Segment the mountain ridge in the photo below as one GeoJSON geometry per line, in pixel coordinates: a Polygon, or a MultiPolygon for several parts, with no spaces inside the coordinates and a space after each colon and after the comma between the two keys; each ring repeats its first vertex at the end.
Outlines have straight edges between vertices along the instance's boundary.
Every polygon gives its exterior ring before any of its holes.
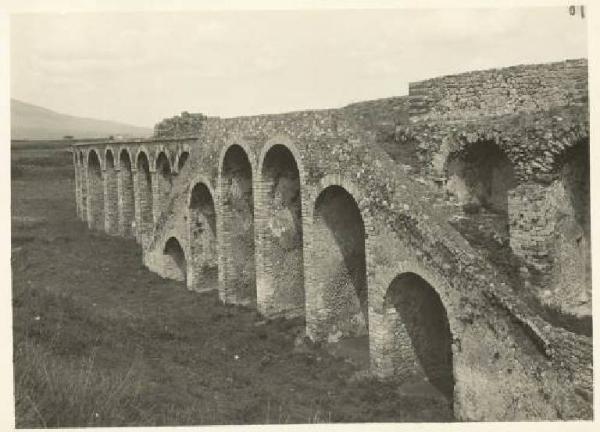
{"type": "Polygon", "coordinates": [[[61,139],[66,136],[71,136],[75,139],[84,138],[99,138],[112,136],[135,137],[148,137],[153,133],[151,128],[136,126],[121,122],[83,117],[62,113],[37,105],[11,98],[11,140],[61,139]]]}

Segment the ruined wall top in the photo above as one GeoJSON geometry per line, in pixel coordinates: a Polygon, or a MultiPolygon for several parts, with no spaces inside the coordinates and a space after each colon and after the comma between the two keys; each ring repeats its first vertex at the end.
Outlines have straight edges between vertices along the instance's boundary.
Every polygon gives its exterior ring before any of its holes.
{"type": "Polygon", "coordinates": [[[576,59],[552,63],[525,65],[471,72],[434,78],[409,84],[409,109],[411,121],[444,121],[510,114],[543,111],[556,107],[588,105],[588,66],[587,59],[576,59]]]}
{"type": "Polygon", "coordinates": [[[154,137],[158,138],[169,137],[188,137],[197,136],[207,117],[201,113],[189,113],[185,111],[178,115],[164,119],[155,125],[154,130],[154,137]]]}

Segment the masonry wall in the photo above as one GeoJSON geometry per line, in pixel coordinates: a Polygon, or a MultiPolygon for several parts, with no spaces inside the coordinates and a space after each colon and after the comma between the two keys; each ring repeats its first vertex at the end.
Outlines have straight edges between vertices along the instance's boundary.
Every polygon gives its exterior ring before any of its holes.
{"type": "Polygon", "coordinates": [[[91,151],[88,157],[88,162],[87,179],[89,192],[87,196],[88,218],[88,226],[96,230],[104,231],[105,227],[104,198],[104,184],[102,168],[96,152],[91,151]]]}
{"type": "MultiPolygon", "coordinates": [[[[262,157],[271,144],[284,142],[302,168],[300,185],[306,319],[307,332],[313,339],[331,341],[354,335],[368,335],[371,373],[384,377],[396,373],[394,337],[406,348],[425,337],[399,337],[387,323],[386,296],[397,277],[408,272],[419,275],[438,295],[442,306],[414,316],[427,315],[439,318],[446,312],[450,337],[439,340],[451,346],[453,387],[451,391],[457,418],[473,420],[515,419],[515,412],[523,419],[591,418],[591,406],[583,399],[591,381],[591,359],[586,339],[550,325],[528,310],[490,265],[446,222],[455,209],[438,199],[427,182],[416,182],[375,145],[373,134],[355,128],[347,118],[332,110],[230,119],[206,119],[201,125],[201,134],[186,165],[174,181],[168,206],[154,222],[152,239],[144,245],[144,263],[152,270],[166,275],[172,267],[172,255],[163,253],[170,238],[176,237],[185,257],[192,251],[189,203],[192,186],[201,180],[216,192],[219,293],[224,302],[239,303],[232,290],[265,276],[260,274],[231,286],[230,282],[251,274],[245,268],[268,258],[259,246],[256,251],[232,246],[231,234],[242,233],[244,241],[259,238],[260,229],[248,229],[255,214],[266,218],[259,223],[282,220],[275,211],[263,213],[264,208],[251,208],[269,197],[269,189],[260,181],[262,157]],[[226,150],[236,145],[243,149],[249,163],[227,163],[226,150]],[[357,257],[364,259],[363,276],[350,271],[362,267],[355,262],[357,257]],[[329,192],[342,189],[351,199],[329,192]]],[[[276,298],[254,294],[260,311],[262,298],[276,298]]],[[[449,370],[438,360],[436,370],[449,370]]],[[[255,271],[265,273],[268,267],[257,266],[255,271]]],[[[406,370],[419,371],[419,364],[406,370]]]]}
{"type": "Polygon", "coordinates": [[[510,195],[509,207],[510,211],[511,246],[515,253],[524,259],[531,273],[528,277],[536,297],[544,304],[566,311],[591,301],[591,284],[589,184],[589,157],[585,153],[586,143],[581,145],[581,154],[564,163],[556,179],[548,184],[532,183],[519,185],[510,195]]]}
{"type": "Polygon", "coordinates": [[[185,282],[187,273],[187,262],[185,253],[179,241],[174,237],[172,237],[167,240],[162,253],[162,264],[159,269],[158,274],[163,277],[183,282],[185,282]]]}
{"type": "Polygon", "coordinates": [[[136,207],[138,210],[136,224],[138,236],[138,240],[142,245],[146,246],[152,241],[151,237],[153,230],[154,223],[153,214],[153,196],[152,175],[150,171],[150,163],[146,155],[142,153],[138,158],[136,177],[137,186],[136,189],[136,207]]]}
{"type": "Polygon", "coordinates": [[[135,208],[134,179],[131,160],[128,151],[122,151],[120,157],[120,169],[118,173],[118,201],[119,223],[119,234],[125,237],[135,237],[135,228],[134,224],[135,218],[135,208]]]}
{"type": "Polygon", "coordinates": [[[172,182],[172,171],[169,159],[167,157],[164,152],[161,152],[156,161],[156,169],[153,176],[154,180],[153,185],[153,215],[155,221],[157,220],[167,203],[170,194],[172,182]]]}
{"type": "Polygon", "coordinates": [[[248,153],[239,145],[234,145],[228,149],[223,158],[219,183],[219,193],[221,201],[221,229],[219,233],[221,253],[223,257],[222,266],[224,287],[222,296],[229,302],[237,304],[250,305],[256,305],[255,252],[254,227],[253,167],[250,162],[248,153]]]}
{"type": "Polygon", "coordinates": [[[409,109],[411,121],[452,120],[458,119],[462,120],[476,117],[508,114],[518,112],[532,112],[546,110],[553,107],[573,105],[588,105],[587,59],[579,59],[561,62],[532,65],[525,65],[445,76],[409,84],[409,109]]]}
{"type": "Polygon", "coordinates": [[[217,231],[216,226],[216,213],[213,195],[206,183],[198,182],[192,188],[190,200],[188,221],[189,223],[190,265],[188,286],[192,289],[199,292],[212,290],[216,288],[218,281],[217,231]]]}
{"type": "Polygon", "coordinates": [[[368,331],[368,300],[366,278],[365,243],[365,228],[360,212],[352,195],[340,186],[335,185],[324,189],[313,202],[314,210],[310,226],[312,238],[310,260],[311,290],[307,293],[309,297],[308,322],[308,331],[314,338],[336,342],[344,338],[365,335],[368,331]]]}
{"type": "Polygon", "coordinates": [[[115,167],[115,160],[112,152],[108,152],[105,156],[106,160],[106,166],[104,178],[104,198],[105,230],[108,234],[114,235],[118,234],[118,226],[119,222],[118,205],[119,198],[118,195],[118,172],[115,167]]]}
{"type": "Polygon", "coordinates": [[[80,177],[80,185],[81,190],[80,195],[81,219],[87,223],[88,217],[88,204],[87,206],[88,198],[88,192],[87,169],[87,165],[84,158],[83,153],[80,152],[80,165],[79,169],[80,177]]]}
{"type": "Polygon", "coordinates": [[[433,385],[448,398],[452,399],[454,388],[454,376],[452,362],[452,338],[445,309],[437,293],[424,279],[414,273],[409,272],[400,275],[392,281],[385,298],[384,325],[388,330],[391,337],[388,346],[391,350],[393,374],[403,379],[416,381],[425,380],[433,385]]]}
{"type": "Polygon", "coordinates": [[[256,223],[257,291],[259,310],[269,316],[280,314],[290,317],[295,316],[305,317],[305,309],[303,253],[302,246],[303,242],[300,183],[299,170],[293,154],[284,145],[274,145],[266,154],[259,169],[260,176],[256,183],[256,223]]]}

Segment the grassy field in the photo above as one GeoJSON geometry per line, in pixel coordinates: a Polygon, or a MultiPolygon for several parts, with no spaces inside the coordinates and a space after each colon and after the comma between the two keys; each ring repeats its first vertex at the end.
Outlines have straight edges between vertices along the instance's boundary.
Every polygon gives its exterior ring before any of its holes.
{"type": "Polygon", "coordinates": [[[74,188],[71,154],[61,151],[12,148],[12,246],[15,398],[17,427],[37,427],[346,422],[413,421],[450,421],[453,417],[448,403],[434,394],[412,391],[399,383],[354,379],[357,366],[309,343],[298,344],[299,322],[280,320],[265,322],[252,310],[220,304],[216,293],[198,294],[186,290],[182,283],[163,279],[142,267],[140,249],[135,242],[90,231],[75,217],[74,188]]]}

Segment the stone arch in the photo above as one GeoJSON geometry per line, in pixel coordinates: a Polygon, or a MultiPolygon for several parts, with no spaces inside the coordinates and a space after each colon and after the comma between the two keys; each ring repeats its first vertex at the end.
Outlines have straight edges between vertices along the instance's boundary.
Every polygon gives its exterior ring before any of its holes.
{"type": "Polygon", "coordinates": [[[186,163],[189,158],[190,154],[190,152],[186,150],[185,150],[178,154],[176,166],[177,172],[181,172],[186,163]]]}
{"type": "Polygon", "coordinates": [[[126,148],[122,148],[118,157],[120,167],[119,174],[120,187],[119,192],[120,202],[119,211],[119,232],[126,237],[131,237],[135,236],[135,208],[134,179],[133,170],[130,152],[126,148]]]}
{"type": "Polygon", "coordinates": [[[118,213],[118,170],[115,164],[115,157],[112,149],[108,148],[105,151],[105,193],[105,229],[108,234],[118,234],[118,229],[119,216],[118,213]]]}
{"type": "Polygon", "coordinates": [[[241,304],[255,304],[256,300],[254,225],[253,176],[253,163],[250,155],[243,145],[232,144],[222,151],[219,167],[219,204],[220,212],[219,235],[219,242],[221,261],[219,267],[221,273],[219,278],[223,283],[221,296],[225,301],[241,304]]]}
{"type": "Polygon", "coordinates": [[[384,336],[387,351],[390,357],[391,373],[404,380],[424,381],[432,384],[448,399],[452,402],[454,391],[453,356],[452,347],[453,339],[446,309],[437,291],[422,276],[412,272],[404,272],[396,276],[390,284],[384,297],[382,326],[377,331],[384,336]]]}
{"type": "Polygon", "coordinates": [[[188,287],[196,291],[208,291],[216,288],[218,281],[218,263],[216,217],[214,194],[208,183],[203,179],[196,182],[191,190],[188,202],[188,219],[189,229],[190,259],[188,287]]]}
{"type": "Polygon", "coordinates": [[[184,282],[186,281],[187,269],[187,262],[184,250],[176,237],[170,237],[166,242],[163,251],[162,257],[163,259],[161,267],[163,277],[165,277],[179,281],[184,282]]]}
{"type": "Polygon", "coordinates": [[[491,212],[505,216],[508,216],[508,192],[517,185],[517,180],[512,162],[498,144],[491,140],[480,140],[462,147],[458,150],[448,154],[445,162],[444,171],[446,182],[446,190],[457,199],[460,204],[467,204],[474,208],[482,207],[491,212]]]}
{"type": "Polygon", "coordinates": [[[368,296],[366,266],[366,236],[367,228],[355,198],[357,192],[351,184],[340,179],[326,179],[320,183],[322,187],[312,205],[311,213],[304,217],[309,218],[310,232],[310,243],[305,242],[305,276],[307,280],[307,329],[311,337],[319,339],[326,338],[330,341],[361,338],[365,340],[361,350],[368,353],[368,296]]]}
{"type": "Polygon", "coordinates": [[[143,245],[147,244],[151,237],[153,229],[153,205],[152,178],[150,170],[150,162],[145,151],[138,151],[136,164],[138,185],[137,189],[138,195],[136,198],[138,201],[139,215],[139,219],[136,223],[139,239],[143,245]]]}
{"type": "Polygon", "coordinates": [[[103,231],[105,226],[104,205],[104,185],[102,168],[100,159],[98,153],[95,149],[91,149],[88,153],[88,184],[89,188],[88,205],[88,223],[91,228],[103,231]]]}
{"type": "Polygon", "coordinates": [[[135,153],[136,169],[137,167],[137,161],[138,161],[141,154],[143,153],[146,158],[148,162],[149,168],[149,172],[154,172],[155,168],[155,158],[153,152],[143,144],[137,146],[135,153]]]}
{"type": "Polygon", "coordinates": [[[256,194],[257,297],[260,311],[266,315],[283,313],[289,316],[305,316],[304,267],[301,186],[301,171],[294,151],[285,144],[276,144],[276,140],[267,144],[261,153],[256,194]]]}
{"type": "Polygon", "coordinates": [[[87,205],[88,195],[87,172],[87,168],[85,162],[87,159],[81,149],[79,152],[79,164],[80,182],[81,198],[80,196],[81,210],[81,216],[82,220],[87,221],[88,219],[87,205]]]}
{"type": "Polygon", "coordinates": [[[554,291],[558,297],[555,302],[573,306],[589,304],[591,313],[591,234],[590,211],[590,156],[589,139],[582,139],[562,153],[556,158],[554,168],[557,174],[557,179],[552,186],[556,212],[553,231],[554,235],[553,266],[553,285],[559,289],[554,291]]]}
{"type": "Polygon", "coordinates": [[[156,200],[155,204],[158,210],[158,215],[160,212],[167,203],[172,187],[172,171],[171,162],[165,150],[159,152],[155,160],[156,180],[156,200]]]}

